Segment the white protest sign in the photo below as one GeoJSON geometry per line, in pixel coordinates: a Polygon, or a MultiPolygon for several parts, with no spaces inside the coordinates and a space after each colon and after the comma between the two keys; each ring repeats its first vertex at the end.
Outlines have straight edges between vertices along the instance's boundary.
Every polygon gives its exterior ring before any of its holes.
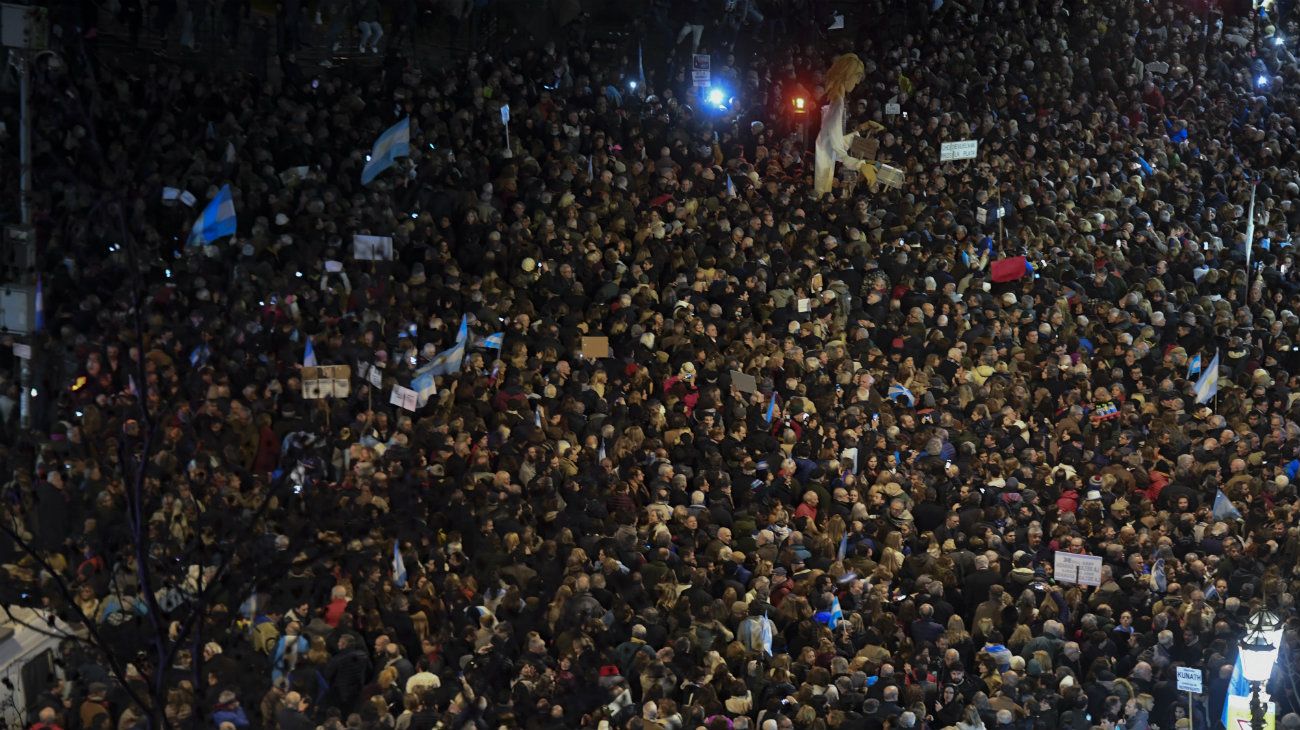
{"type": "Polygon", "coordinates": [[[381,389],[383,373],[377,366],[371,365],[368,371],[368,382],[373,386],[381,389]]]}
{"type": "Polygon", "coordinates": [[[1148,73],[1164,75],[1168,73],[1170,68],[1168,63],[1159,61],[1153,61],[1146,64],[1145,69],[1148,73]]]}
{"type": "Polygon", "coordinates": [[[15,343],[12,347],[12,353],[17,358],[30,360],[32,356],[31,345],[20,343],[15,343]]]}
{"type": "Polygon", "coordinates": [[[885,105],[885,114],[888,116],[898,116],[901,112],[901,104],[892,102],[885,105]]]}
{"type": "Polygon", "coordinates": [[[406,410],[414,412],[418,409],[418,395],[416,391],[398,385],[394,385],[390,399],[390,404],[398,406],[406,410]]]}
{"type": "Polygon", "coordinates": [[[1058,551],[1055,553],[1054,568],[1054,577],[1059,582],[1091,586],[1099,586],[1103,560],[1100,556],[1080,555],[1058,551]]]}
{"type": "Polygon", "coordinates": [[[711,81],[711,56],[707,54],[694,54],[692,57],[692,78],[694,86],[699,87],[708,86],[711,81]]]}
{"type": "Polygon", "coordinates": [[[358,234],[353,236],[353,258],[359,260],[393,260],[393,238],[385,236],[363,235],[358,234]]]}
{"type": "Polygon", "coordinates": [[[164,187],[162,193],[162,201],[166,204],[174,204],[180,198],[180,190],[173,187],[164,187]]]}
{"type": "Polygon", "coordinates": [[[1202,672],[1199,668],[1185,667],[1177,667],[1176,672],[1177,690],[1198,693],[1202,692],[1202,672]]]}
{"type": "Polygon", "coordinates": [[[971,139],[953,142],[945,142],[941,144],[940,159],[941,162],[976,158],[978,153],[978,140],[971,139]]]}
{"type": "Polygon", "coordinates": [[[188,190],[183,190],[180,195],[180,201],[188,207],[193,208],[197,202],[197,198],[188,190]]]}

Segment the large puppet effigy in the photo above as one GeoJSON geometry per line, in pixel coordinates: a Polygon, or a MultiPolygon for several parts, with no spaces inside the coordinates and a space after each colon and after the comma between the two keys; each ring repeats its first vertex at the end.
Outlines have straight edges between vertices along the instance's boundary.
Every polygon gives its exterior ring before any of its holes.
{"type": "Polygon", "coordinates": [[[837,163],[843,163],[846,167],[859,171],[871,186],[875,184],[875,164],[852,156],[851,148],[858,133],[844,134],[846,96],[863,80],[865,73],[864,63],[855,54],[849,53],[836,58],[827,74],[826,83],[827,105],[822,108],[822,122],[815,146],[815,191],[818,196],[831,192],[837,163]]]}

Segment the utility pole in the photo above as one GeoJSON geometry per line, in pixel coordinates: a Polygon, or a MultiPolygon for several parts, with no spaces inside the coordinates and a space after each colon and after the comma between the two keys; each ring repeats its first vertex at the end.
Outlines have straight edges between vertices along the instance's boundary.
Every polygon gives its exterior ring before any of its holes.
{"type": "Polygon", "coordinates": [[[35,236],[31,224],[31,202],[33,185],[30,96],[31,66],[47,48],[49,33],[48,10],[41,7],[4,3],[0,7],[0,44],[7,50],[10,64],[17,73],[19,81],[20,205],[21,226],[4,230],[5,245],[8,253],[7,265],[13,270],[18,297],[6,297],[9,302],[26,297],[25,316],[11,316],[7,310],[2,318],[4,329],[28,335],[26,357],[20,357],[20,424],[23,429],[31,428],[39,391],[35,376],[36,360],[39,356],[40,344],[37,328],[43,303],[41,297],[35,236]]]}

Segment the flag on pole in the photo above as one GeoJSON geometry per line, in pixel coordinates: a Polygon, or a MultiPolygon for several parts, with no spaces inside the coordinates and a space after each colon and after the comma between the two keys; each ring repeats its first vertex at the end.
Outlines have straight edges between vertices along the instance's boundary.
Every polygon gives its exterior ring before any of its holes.
{"type": "Polygon", "coordinates": [[[40,332],[44,330],[44,303],[42,278],[38,273],[36,284],[34,310],[34,328],[36,332],[40,332]]]}
{"type": "Polygon", "coordinates": [[[766,414],[766,422],[771,423],[775,415],[776,401],[776,392],[773,391],[766,414]]]}
{"type": "Polygon", "coordinates": [[[462,364],[468,339],[468,323],[467,316],[463,315],[461,325],[455,342],[453,346],[435,355],[433,359],[423,368],[416,372],[417,376],[427,374],[434,376],[448,374],[455,374],[459,372],[462,364]]]}
{"type": "Polygon", "coordinates": [[[230,236],[236,232],[237,219],[229,184],[222,186],[216,195],[208,204],[193,225],[187,245],[208,245],[223,237],[230,236]]]}
{"type": "Polygon", "coordinates": [[[1213,506],[1212,514],[1213,518],[1217,521],[1233,519],[1236,520],[1241,520],[1243,516],[1223,491],[1219,488],[1216,495],[1213,506]]]}
{"type": "Polygon", "coordinates": [[[839,622],[843,619],[843,613],[840,602],[837,596],[833,596],[829,615],[828,628],[834,630],[839,622]]]}
{"type": "Polygon", "coordinates": [[[1228,684],[1223,705],[1222,718],[1225,727],[1228,720],[1229,705],[1231,697],[1249,697],[1251,693],[1249,684],[1244,677],[1241,655],[1238,651],[1233,671],[1228,684]]]}
{"type": "Polygon", "coordinates": [[[501,350],[503,346],[504,336],[505,332],[500,332],[498,333],[492,334],[483,339],[482,344],[485,348],[501,350]]]}
{"type": "Polygon", "coordinates": [[[393,580],[395,585],[400,588],[404,588],[406,586],[408,575],[400,549],[400,543],[395,538],[393,550],[393,580]]]}
{"type": "Polygon", "coordinates": [[[588,154],[587,159],[587,177],[589,181],[594,180],[594,170],[593,155],[588,154]]]}
{"type": "Polygon", "coordinates": [[[735,198],[737,195],[735,185],[729,173],[726,177],[726,194],[728,198],[735,198]]]}
{"type": "Polygon", "coordinates": [[[200,344],[193,349],[189,357],[192,367],[200,367],[206,364],[211,354],[210,348],[205,344],[200,344]]]}
{"type": "Polygon", "coordinates": [[[1200,354],[1197,354],[1189,360],[1187,374],[1187,379],[1189,380],[1202,372],[1202,358],[1200,354]]]}
{"type": "Polygon", "coordinates": [[[837,553],[837,560],[843,561],[847,553],[848,541],[848,533],[846,532],[841,538],[837,553]]]}
{"type": "Polygon", "coordinates": [[[139,392],[133,375],[129,374],[128,377],[128,384],[127,393],[134,397],[139,397],[139,392]]]}
{"type": "Polygon", "coordinates": [[[303,367],[313,367],[317,366],[317,359],[315,355],[312,339],[308,337],[306,345],[303,363],[303,367]]]}
{"type": "Polygon", "coordinates": [[[376,141],[361,174],[361,183],[366,186],[381,173],[393,165],[398,157],[409,156],[410,138],[410,120],[408,116],[381,134],[376,141]]]}
{"type": "Polygon", "coordinates": [[[1217,393],[1219,384],[1219,354],[1217,350],[1206,370],[1202,373],[1195,386],[1196,404],[1208,403],[1217,393]]]}
{"type": "Polygon", "coordinates": [[[603,438],[601,438],[599,444],[597,454],[599,460],[603,461],[607,456],[607,452],[605,442],[603,438]]]}
{"type": "Polygon", "coordinates": [[[638,87],[643,97],[644,97],[646,84],[646,78],[643,61],[643,48],[640,42],[638,44],[638,66],[639,82],[638,87]]]}
{"type": "Polygon", "coordinates": [[[1154,587],[1157,592],[1163,594],[1167,592],[1168,584],[1165,562],[1163,558],[1158,558],[1154,563],[1151,571],[1154,587]]]}
{"type": "Polygon", "coordinates": [[[534,413],[534,421],[537,428],[542,428],[542,419],[541,408],[542,407],[538,406],[534,413]]]}

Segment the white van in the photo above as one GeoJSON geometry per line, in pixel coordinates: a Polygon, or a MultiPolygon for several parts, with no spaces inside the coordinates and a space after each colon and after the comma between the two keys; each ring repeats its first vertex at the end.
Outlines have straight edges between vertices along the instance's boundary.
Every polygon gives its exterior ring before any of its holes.
{"type": "Polygon", "coordinates": [[[24,607],[13,606],[0,609],[0,726],[19,729],[26,728],[37,721],[36,714],[28,710],[50,686],[50,676],[63,676],[63,670],[56,662],[60,655],[59,645],[65,638],[83,636],[84,630],[76,630],[47,611],[24,607]]]}

